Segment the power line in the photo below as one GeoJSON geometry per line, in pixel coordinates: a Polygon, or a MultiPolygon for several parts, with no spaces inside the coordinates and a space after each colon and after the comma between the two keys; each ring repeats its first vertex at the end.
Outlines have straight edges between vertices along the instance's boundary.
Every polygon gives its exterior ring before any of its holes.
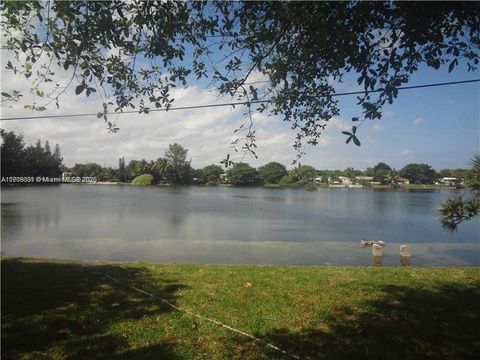
{"type": "MultiPolygon", "coordinates": [[[[170,111],[179,110],[196,109],[214,107],[220,107],[241,105],[245,105],[249,102],[232,102],[228,103],[208,104],[202,105],[198,105],[179,107],[171,108],[168,110],[164,108],[158,109],[151,109],[147,111],[149,112],[170,111]]],[[[80,114],[51,115],[35,116],[21,117],[17,117],[1,119],[1,121],[14,120],[24,120],[35,119],[54,118],[74,117],[89,116],[97,116],[98,113],[82,113],[80,114]]],[[[128,110],[130,111],[116,112],[107,112],[106,115],[117,115],[139,113],[139,111],[135,110],[128,110]]],[[[250,104],[266,103],[270,102],[270,100],[264,100],[260,101],[251,101],[250,104]]]]}
{"type": "MultiPolygon", "coordinates": [[[[213,104],[197,105],[178,107],[173,107],[168,110],[164,108],[160,109],[152,109],[148,112],[172,111],[179,110],[185,110],[207,108],[232,106],[243,105],[248,105],[247,101],[243,102],[233,102],[213,104]]],[[[3,121],[26,120],[36,119],[57,118],[97,116],[98,113],[81,113],[79,114],[49,115],[4,118],[0,120],[3,121]]],[[[468,80],[436,83],[399,87],[398,90],[403,90],[423,88],[472,83],[480,82],[480,79],[472,79],[468,80]]],[[[378,90],[364,91],[356,91],[331,94],[332,97],[353,95],[375,93],[383,91],[384,90],[376,89],[378,90]]],[[[130,111],[118,112],[109,112],[105,115],[117,115],[139,113],[137,110],[128,110],[130,111]]],[[[251,101],[250,104],[255,104],[270,103],[272,100],[259,100],[255,101],[251,101]]]]}

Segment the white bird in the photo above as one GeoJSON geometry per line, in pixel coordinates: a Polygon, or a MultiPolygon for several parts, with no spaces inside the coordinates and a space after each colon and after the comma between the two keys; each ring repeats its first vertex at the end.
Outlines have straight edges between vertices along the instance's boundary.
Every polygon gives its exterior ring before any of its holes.
{"type": "Polygon", "coordinates": [[[362,239],[360,242],[360,243],[363,247],[367,246],[371,246],[375,244],[381,246],[385,246],[385,242],[381,240],[375,241],[377,240],[370,240],[362,239]]]}

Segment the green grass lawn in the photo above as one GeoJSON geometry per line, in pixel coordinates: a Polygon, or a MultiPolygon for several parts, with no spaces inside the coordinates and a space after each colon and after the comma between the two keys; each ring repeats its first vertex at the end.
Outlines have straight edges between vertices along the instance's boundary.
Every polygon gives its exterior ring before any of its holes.
{"type": "Polygon", "coordinates": [[[75,262],[2,258],[1,271],[2,359],[285,359],[289,357],[216,325],[172,309],[161,302],[108,279],[103,274],[109,274],[124,282],[166,299],[178,306],[215,319],[261,338],[303,358],[320,359],[476,359],[480,351],[480,268],[393,268],[269,266],[165,265],[138,263],[96,263],[86,268],[75,262]]]}

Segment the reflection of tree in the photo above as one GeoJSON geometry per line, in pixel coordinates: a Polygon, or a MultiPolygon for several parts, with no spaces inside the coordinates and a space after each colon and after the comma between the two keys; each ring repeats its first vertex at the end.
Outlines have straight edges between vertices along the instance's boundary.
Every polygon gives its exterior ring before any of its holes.
{"type": "Polygon", "coordinates": [[[381,190],[376,190],[372,192],[373,200],[373,202],[375,214],[378,214],[378,216],[384,216],[381,214],[385,214],[385,212],[389,207],[389,200],[391,200],[387,198],[388,193],[385,192],[387,191],[381,190]]]}
{"type": "Polygon", "coordinates": [[[20,212],[18,203],[14,203],[2,202],[1,207],[1,233],[2,241],[4,244],[8,242],[8,240],[16,238],[16,235],[21,231],[23,224],[23,218],[20,212]]]}
{"type": "Polygon", "coordinates": [[[168,215],[167,220],[168,226],[175,231],[177,231],[185,221],[185,216],[178,214],[168,215]]]}

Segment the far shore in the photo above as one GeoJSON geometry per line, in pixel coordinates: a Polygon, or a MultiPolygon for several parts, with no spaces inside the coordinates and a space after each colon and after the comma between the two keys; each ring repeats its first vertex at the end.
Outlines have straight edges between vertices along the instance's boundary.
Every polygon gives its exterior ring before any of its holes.
{"type": "Polygon", "coordinates": [[[314,191],[318,189],[353,189],[354,191],[359,189],[380,190],[389,190],[393,191],[398,190],[448,190],[469,189],[463,186],[458,186],[427,184],[408,184],[398,185],[393,187],[389,185],[374,185],[352,186],[340,185],[318,184],[311,183],[305,184],[268,184],[252,186],[238,186],[224,183],[218,184],[183,184],[173,185],[175,184],[162,183],[147,185],[137,185],[125,182],[101,181],[96,182],[83,182],[79,183],[71,182],[41,183],[2,183],[0,187],[8,186],[41,185],[41,186],[50,185],[66,184],[77,185],[110,185],[133,186],[137,186],[144,187],[149,186],[153,187],[158,186],[170,187],[179,186],[221,187],[250,188],[283,189],[293,189],[309,191],[314,191]]]}
{"type": "MultiPolygon", "coordinates": [[[[319,184],[310,183],[317,188],[329,188],[336,189],[340,188],[355,189],[392,190],[410,190],[433,190],[442,189],[453,190],[462,189],[466,187],[459,187],[448,185],[422,184],[406,184],[398,185],[393,187],[389,185],[372,185],[354,186],[352,187],[339,185],[319,184]]],[[[239,187],[243,188],[248,186],[237,186],[230,184],[220,183],[222,184],[189,184],[175,185],[166,183],[162,183],[149,185],[135,185],[130,183],[122,182],[100,181],[96,181],[98,182],[86,183],[81,184],[94,185],[117,185],[140,186],[191,186],[220,187],[239,187]]],[[[263,188],[280,189],[284,188],[297,189],[304,189],[305,185],[293,184],[266,184],[258,186],[250,186],[252,188],[263,188]]],[[[312,190],[310,187],[308,190],[312,190]]]]}

